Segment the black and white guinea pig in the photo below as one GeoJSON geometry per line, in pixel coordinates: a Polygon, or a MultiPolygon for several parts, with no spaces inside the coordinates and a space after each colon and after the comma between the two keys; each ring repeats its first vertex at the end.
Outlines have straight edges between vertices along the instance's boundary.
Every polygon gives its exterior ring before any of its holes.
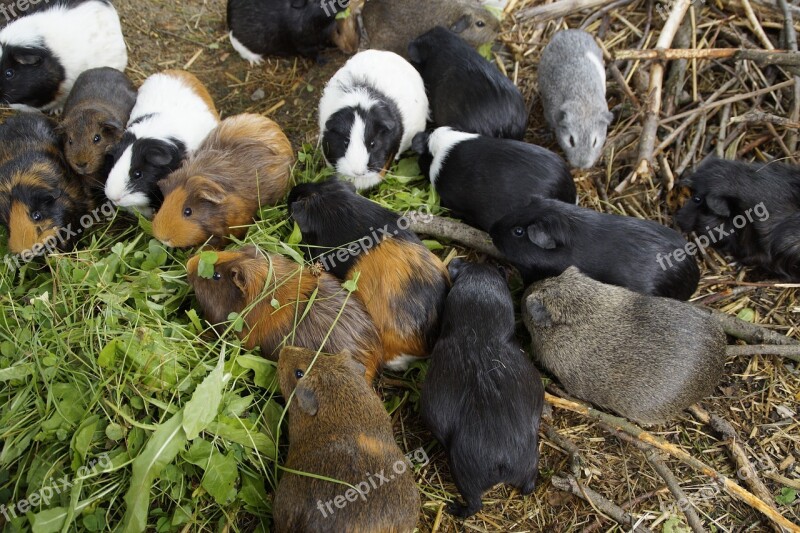
{"type": "Polygon", "coordinates": [[[148,77],[140,88],[125,132],[112,154],[114,163],[105,185],[105,195],[117,206],[137,210],[149,218],[160,206],[164,198],[156,182],[178,168],[187,154],[195,151],[219,122],[219,116],[211,96],[201,82],[193,74],[178,70],[170,70],[148,77]]]}
{"type": "Polygon", "coordinates": [[[319,114],[321,143],[326,160],[335,166],[338,174],[343,178],[352,181],[359,190],[369,188],[379,184],[393,157],[397,158],[410,147],[415,134],[425,130],[428,114],[428,100],[422,78],[410,63],[391,51],[367,50],[354,55],[327,83],[320,102],[319,114]]]}
{"type": "Polygon", "coordinates": [[[82,72],[92,68],[109,67],[122,71],[127,67],[127,51],[118,14],[111,3],[106,0],[57,0],[45,7],[34,10],[8,24],[0,32],[0,102],[20,107],[26,107],[55,112],[60,111],[75,81],[82,72]]]}
{"type": "Polygon", "coordinates": [[[456,131],[448,127],[441,127],[430,133],[420,133],[414,138],[413,147],[419,155],[420,170],[428,177],[440,196],[442,206],[450,210],[453,215],[478,228],[489,231],[494,223],[511,211],[525,207],[535,195],[574,204],[576,200],[576,189],[567,164],[556,154],[544,148],[512,139],[500,139],[456,131]]]}
{"type": "Polygon", "coordinates": [[[528,110],[522,95],[514,83],[461,38],[448,29],[438,26],[410,42],[408,52],[410,61],[422,75],[429,96],[433,121],[438,126],[449,126],[456,130],[490,136],[523,140],[528,120],[528,110]]]}
{"type": "Polygon", "coordinates": [[[653,221],[599,212],[572,204],[541,198],[535,198],[525,207],[511,212],[497,223],[490,232],[494,243],[506,258],[519,270],[527,284],[545,278],[559,275],[571,266],[576,266],[586,275],[598,281],[627,288],[643,294],[686,300],[696,291],[700,276],[698,265],[693,256],[685,251],[690,246],[678,232],[653,221]]]}

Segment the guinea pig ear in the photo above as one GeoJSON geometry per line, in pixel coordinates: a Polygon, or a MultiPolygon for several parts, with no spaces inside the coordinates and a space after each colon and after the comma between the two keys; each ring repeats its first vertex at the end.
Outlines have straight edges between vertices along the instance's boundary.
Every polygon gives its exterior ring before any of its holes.
{"type": "Polygon", "coordinates": [[[541,300],[531,295],[526,301],[525,303],[530,321],[535,325],[541,327],[549,327],[553,325],[553,318],[549,311],[544,305],[541,300]]]}
{"type": "Polygon", "coordinates": [[[230,275],[233,282],[240,290],[243,294],[247,294],[248,288],[248,279],[246,269],[242,268],[238,266],[235,266],[230,269],[230,275]]]}
{"type": "Polygon", "coordinates": [[[14,61],[22,65],[33,66],[40,64],[43,60],[43,55],[37,53],[32,51],[21,51],[19,52],[12,52],[11,56],[14,61]]]}
{"type": "Polygon", "coordinates": [[[420,132],[415,135],[412,141],[412,147],[413,151],[419,155],[423,155],[429,152],[429,144],[430,133],[426,132],[420,132]]]}
{"type": "Polygon", "coordinates": [[[612,122],[614,118],[614,114],[610,111],[606,111],[602,114],[601,119],[605,124],[607,126],[612,122]]]}
{"type": "Polygon", "coordinates": [[[194,176],[188,180],[188,188],[195,191],[193,195],[200,200],[209,202],[216,205],[221,204],[225,198],[225,190],[217,183],[200,176],[194,176]]]}
{"type": "Polygon", "coordinates": [[[458,34],[462,33],[471,26],[472,22],[472,16],[468,14],[463,14],[450,28],[450,30],[455,33],[458,34]]]}
{"type": "Polygon", "coordinates": [[[124,128],[123,124],[119,121],[113,118],[103,121],[100,126],[103,132],[110,134],[119,134],[123,132],[124,128]]]}
{"type": "Polygon", "coordinates": [[[158,144],[155,144],[148,147],[147,151],[144,154],[144,159],[149,163],[155,166],[165,166],[170,164],[173,160],[175,153],[166,146],[158,144]]]}
{"type": "Polygon", "coordinates": [[[424,60],[423,54],[420,46],[415,40],[409,43],[407,51],[409,60],[412,64],[421,64],[424,60]]]}
{"type": "Polygon", "coordinates": [[[295,389],[295,401],[297,401],[301,410],[310,416],[314,416],[317,414],[319,406],[316,393],[307,386],[307,383],[303,383],[306,378],[301,378],[295,389]]]}
{"type": "Polygon", "coordinates": [[[722,217],[729,217],[731,214],[730,204],[725,198],[716,194],[710,194],[706,196],[706,203],[709,209],[715,214],[722,217]]]}

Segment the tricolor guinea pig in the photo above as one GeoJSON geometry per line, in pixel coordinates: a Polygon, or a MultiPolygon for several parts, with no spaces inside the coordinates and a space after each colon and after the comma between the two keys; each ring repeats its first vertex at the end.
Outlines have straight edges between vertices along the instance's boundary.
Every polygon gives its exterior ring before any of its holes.
{"type": "Polygon", "coordinates": [[[178,70],[169,70],[147,78],[140,88],[124,134],[112,154],[114,163],[105,185],[105,194],[115,205],[139,211],[149,217],[160,207],[163,197],[157,183],[181,165],[186,155],[194,153],[206,137],[219,124],[219,116],[211,96],[201,82],[193,74],[178,70]]]}
{"type": "Polygon", "coordinates": [[[274,205],[283,199],[287,191],[295,154],[287,137],[276,123],[262,115],[242,114],[224,120],[206,139],[195,153],[189,157],[179,169],[157,183],[165,200],[153,219],[154,236],[169,246],[184,247],[202,244],[209,239],[212,246],[224,246],[230,234],[241,239],[261,207],[274,205]]]}
{"type": "Polygon", "coordinates": [[[91,196],[86,194],[79,181],[70,175],[61,154],[54,123],[43,114],[23,113],[10,118],[0,126],[0,220],[9,232],[8,248],[11,253],[40,255],[46,250],[65,248],[79,233],[79,218],[91,208],[91,196]]]}
{"type": "Polygon", "coordinates": [[[417,133],[424,131],[429,111],[424,84],[418,72],[405,59],[392,52],[373,50],[357,53],[333,76],[324,89],[319,108],[320,141],[326,160],[335,167],[338,174],[345,179],[353,181],[358,189],[370,188],[380,183],[393,158],[397,158],[411,146],[412,140],[417,133]]]}
{"type": "Polygon", "coordinates": [[[324,271],[320,276],[280,255],[263,253],[253,246],[247,246],[235,251],[219,252],[213,276],[207,279],[198,275],[199,255],[190,259],[187,266],[189,280],[204,316],[213,325],[225,323],[231,313],[242,313],[245,327],[239,335],[249,350],[259,345],[262,356],[275,360],[282,346],[291,345],[329,352],[348,352],[366,368],[365,378],[371,382],[382,366],[383,352],[375,325],[360,300],[350,295],[336,278],[324,271]]]}
{"type": "Polygon", "coordinates": [[[449,285],[449,278],[443,263],[409,230],[403,217],[357,194],[352,185],[334,178],[322,183],[297,185],[290,193],[288,202],[290,214],[300,227],[309,259],[343,279],[352,278],[355,272],[360,272],[356,296],[362,300],[373,319],[383,343],[385,365],[394,370],[404,370],[412,359],[428,355],[438,332],[440,318],[449,285]]]}
{"type": "Polygon", "coordinates": [[[354,532],[385,532],[410,533],[415,530],[420,507],[420,499],[412,470],[394,438],[391,420],[380,400],[363,378],[364,367],[347,354],[330,355],[295,347],[286,347],[281,351],[278,363],[279,385],[288,405],[289,448],[284,471],[275,493],[273,512],[275,531],[279,533],[354,532]],[[339,498],[347,499],[346,506],[340,507],[339,498]]]}
{"type": "Polygon", "coordinates": [[[25,106],[47,111],[60,111],[75,82],[81,73],[92,68],[110,67],[123,72],[127,65],[127,49],[123,38],[119,16],[109,0],[56,0],[29,11],[0,30],[0,102],[17,106],[25,106]]]}
{"type": "Polygon", "coordinates": [[[419,133],[414,140],[414,150],[420,154],[419,163],[421,171],[430,179],[441,199],[441,205],[451,211],[453,215],[478,228],[489,231],[494,223],[511,211],[524,208],[535,197],[550,198],[574,204],[576,200],[576,188],[567,165],[558,155],[542,147],[510,139],[500,139],[456,131],[448,127],[441,127],[430,133],[419,133]]]}
{"type": "Polygon", "coordinates": [[[528,119],[528,110],[522,95],[513,82],[457,35],[443,27],[439,26],[416,38],[408,47],[409,61],[418,69],[424,81],[429,97],[433,121],[438,126],[450,126],[455,130],[496,137],[522,140],[526,131],[528,119]]]}
{"type": "Polygon", "coordinates": [[[526,283],[560,274],[570,266],[577,266],[585,275],[602,282],[620,286],[645,294],[687,300],[696,290],[700,276],[696,260],[684,251],[688,244],[678,232],[656,222],[627,216],[601,213],[572,204],[544,198],[534,198],[527,207],[513,211],[496,223],[490,232],[495,245],[502,253],[521,273],[526,283]]]}

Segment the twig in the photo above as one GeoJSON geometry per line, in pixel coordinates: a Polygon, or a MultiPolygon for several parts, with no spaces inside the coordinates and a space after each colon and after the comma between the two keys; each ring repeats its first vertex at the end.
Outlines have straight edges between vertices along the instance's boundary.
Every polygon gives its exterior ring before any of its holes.
{"type": "Polygon", "coordinates": [[[577,445],[557,432],[555,428],[549,423],[543,420],[541,425],[547,438],[557,445],[558,447],[563,449],[570,459],[570,469],[573,476],[580,477],[581,468],[584,461],[583,457],[577,445]]]}
{"type": "Polygon", "coordinates": [[[749,0],[741,0],[742,6],[748,19],[753,27],[753,31],[762,43],[765,48],[773,51],[774,47],[769,39],[766,35],[751,6],[749,0]]]}
{"type": "Polygon", "coordinates": [[[791,345],[795,346],[800,345],[800,342],[796,340],[753,323],[747,322],[722,312],[698,306],[701,309],[711,314],[712,317],[721,324],[725,333],[750,344],[791,345]]]}
{"type": "MultiPolygon", "coordinates": [[[[640,495],[634,498],[620,504],[620,509],[626,510],[634,508],[643,502],[663,492],[668,492],[668,488],[665,486],[640,495]]],[[[602,523],[598,520],[583,529],[581,533],[592,533],[601,527],[602,523]]]]}
{"type": "MultiPolygon", "coordinates": [[[[798,48],[797,35],[794,26],[793,16],[786,0],[778,0],[778,5],[781,9],[784,15],[785,44],[788,49],[797,52],[798,48]]],[[[793,97],[792,110],[790,116],[791,120],[797,123],[800,119],[800,77],[795,73],[795,82],[793,97]]],[[[789,133],[787,145],[792,153],[796,152],[798,142],[797,125],[789,133]]]]}
{"type": "Polygon", "coordinates": [[[780,356],[800,363],[800,345],[731,345],[727,347],[726,352],[729,356],[746,356],[759,354],[760,355],[773,355],[780,356]]]}
{"type": "Polygon", "coordinates": [[[498,249],[492,244],[491,237],[486,233],[457,221],[437,216],[433,216],[418,212],[411,212],[407,216],[410,222],[409,228],[416,233],[427,235],[440,239],[451,240],[477,251],[498,259],[505,259],[498,249]]]}
{"type": "MultiPolygon", "coordinates": [[[[530,19],[534,19],[538,22],[559,18],[588,9],[596,9],[615,2],[617,0],[562,0],[548,5],[542,5],[526,9],[518,12],[516,18],[520,21],[526,21],[530,19]]],[[[629,3],[633,0],[629,0],[624,3],[629,3]]]]}
{"type": "MultiPolygon", "coordinates": [[[[788,128],[800,128],[800,122],[789,119],[768,113],[752,111],[741,115],[731,118],[730,123],[733,124],[739,123],[752,124],[761,124],[770,123],[788,128]]],[[[800,89],[800,83],[796,83],[795,87],[800,89]]]]}
{"type": "Polygon", "coordinates": [[[733,59],[737,61],[748,60],[754,61],[760,65],[800,66],[800,53],[792,50],[745,50],[737,48],[708,48],[702,49],[680,48],[673,48],[669,49],[621,50],[614,52],[613,57],[615,61],[630,60],[655,60],[668,61],[694,59],[733,59]]]}

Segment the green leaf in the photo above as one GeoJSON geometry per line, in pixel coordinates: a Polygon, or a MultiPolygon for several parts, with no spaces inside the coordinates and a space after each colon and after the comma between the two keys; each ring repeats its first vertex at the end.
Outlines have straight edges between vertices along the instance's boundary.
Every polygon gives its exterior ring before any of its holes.
{"type": "Polygon", "coordinates": [[[34,373],[35,368],[33,363],[21,363],[7,368],[0,369],[0,382],[21,379],[34,373]]]}
{"type": "Polygon", "coordinates": [[[106,425],[105,434],[107,438],[113,441],[118,441],[122,440],[125,436],[126,432],[124,427],[116,423],[112,423],[107,426],[106,425]]]}
{"type": "Polygon", "coordinates": [[[56,507],[30,515],[32,529],[32,533],[54,533],[61,530],[64,524],[67,514],[66,508],[62,507],[56,507]]]}
{"type": "Polygon", "coordinates": [[[488,42],[488,43],[481,44],[477,50],[479,54],[483,57],[488,60],[492,60],[492,54],[493,42],[488,42]]]}
{"type": "Polygon", "coordinates": [[[409,157],[400,160],[397,164],[394,174],[401,177],[418,177],[422,174],[419,166],[417,157],[409,157]]]}
{"type": "Polygon", "coordinates": [[[337,13],[335,18],[338,20],[348,19],[351,15],[351,11],[349,7],[343,11],[337,13]]]}
{"type": "Polygon", "coordinates": [[[117,348],[119,343],[119,339],[114,339],[106,345],[100,352],[98,356],[98,365],[103,368],[110,368],[114,366],[116,360],[117,348]]]}
{"type": "Polygon", "coordinates": [[[268,389],[273,391],[277,391],[277,367],[275,363],[264,358],[245,354],[246,355],[239,355],[236,359],[236,364],[246,369],[253,370],[254,374],[254,382],[257,386],[268,389]]]}
{"type": "Polygon", "coordinates": [[[244,326],[244,319],[239,313],[233,312],[227,316],[227,320],[233,322],[232,329],[237,333],[242,333],[244,326]]]}
{"type": "Polygon", "coordinates": [[[210,443],[203,439],[196,439],[188,451],[182,455],[183,459],[202,468],[205,472],[201,484],[206,491],[221,505],[225,505],[231,502],[236,496],[235,484],[238,479],[238,469],[236,460],[232,453],[225,455],[220,452],[210,443]]]}
{"type": "Polygon", "coordinates": [[[433,240],[422,240],[423,244],[431,251],[435,251],[444,249],[443,245],[437,241],[433,240]]]}
{"type": "Polygon", "coordinates": [[[255,428],[252,423],[245,419],[223,417],[219,417],[217,421],[211,423],[207,429],[207,431],[218,437],[231,441],[251,449],[256,450],[266,457],[274,457],[276,452],[276,447],[274,439],[255,428]]]}
{"type": "Polygon", "coordinates": [[[676,516],[672,516],[667,520],[664,523],[662,527],[662,533],[692,533],[692,530],[687,526],[676,516]]]}
{"type": "Polygon", "coordinates": [[[357,291],[358,285],[358,281],[360,278],[360,270],[354,273],[352,278],[345,281],[342,285],[344,289],[351,293],[357,291]]]}
{"type": "Polygon", "coordinates": [[[218,255],[212,251],[205,251],[200,254],[198,269],[198,275],[203,278],[208,279],[212,278],[215,270],[214,266],[218,260],[218,255]]]}
{"type": "Polygon", "coordinates": [[[302,233],[299,225],[295,222],[292,232],[286,240],[285,242],[288,244],[293,245],[299,244],[302,240],[302,233]]]}
{"type": "Polygon", "coordinates": [[[71,445],[72,449],[75,454],[72,465],[76,471],[84,462],[99,422],[99,415],[92,415],[85,420],[74,434],[71,445]]]}
{"type": "Polygon", "coordinates": [[[217,365],[196,389],[191,398],[184,408],[183,426],[187,439],[193,440],[214,420],[218,412],[222,399],[222,392],[227,379],[224,370],[224,348],[220,354],[217,365]]]}
{"type": "Polygon", "coordinates": [[[739,319],[747,322],[751,322],[751,323],[755,321],[755,310],[748,308],[744,308],[736,315],[739,319]]]}
{"type": "Polygon", "coordinates": [[[796,489],[788,487],[782,487],[781,489],[775,497],[775,500],[778,504],[786,506],[792,505],[797,497],[797,493],[796,489]]]}
{"type": "Polygon", "coordinates": [[[195,333],[199,333],[203,331],[202,324],[197,313],[195,309],[191,309],[185,313],[189,319],[195,333]]]}
{"type": "Polygon", "coordinates": [[[145,234],[149,236],[153,236],[152,222],[145,217],[137,211],[136,214],[138,220],[138,224],[145,234]]]}

